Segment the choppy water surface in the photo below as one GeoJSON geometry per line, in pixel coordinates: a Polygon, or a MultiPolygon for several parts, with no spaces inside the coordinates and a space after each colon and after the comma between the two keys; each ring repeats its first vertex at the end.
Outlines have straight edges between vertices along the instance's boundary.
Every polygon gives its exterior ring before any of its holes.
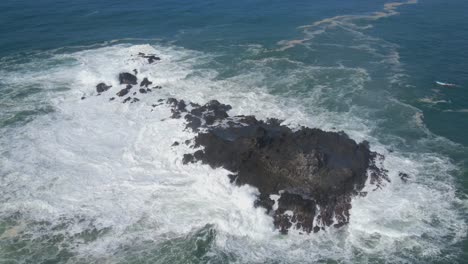
{"type": "MultiPolygon", "coordinates": [[[[462,263],[466,256],[467,211],[466,186],[468,152],[464,133],[468,127],[464,98],[468,97],[466,72],[424,64],[424,72],[416,64],[433,61],[418,56],[417,39],[409,28],[408,19],[417,28],[425,28],[421,15],[444,13],[438,1],[411,1],[394,3],[362,1],[358,3],[302,2],[292,3],[257,1],[245,3],[204,2],[116,3],[86,3],[82,0],[72,4],[48,1],[48,6],[29,3],[4,3],[2,19],[14,24],[3,32],[8,38],[0,40],[0,221],[0,263],[378,263],[462,263]],[[233,105],[232,114],[253,114],[260,118],[277,117],[293,128],[302,125],[329,130],[342,130],[358,141],[369,140],[372,149],[383,154],[391,182],[364,197],[354,197],[350,225],[307,236],[294,232],[284,237],[273,229],[272,219],[260,208],[253,208],[256,190],[248,186],[236,187],[229,183],[226,171],[199,164],[182,165],[182,155],[190,151],[187,146],[171,147],[174,141],[182,142],[193,137],[193,133],[186,131],[182,120],[168,119],[171,114],[168,107],[150,107],[159,99],[170,97],[202,103],[214,99],[233,105]],[[134,69],[164,88],[143,97],[137,104],[122,104],[118,101],[109,102],[107,94],[96,96],[95,85],[102,81],[119,88],[117,73],[134,69]],[[156,53],[163,61],[150,65],[134,58],[138,52],[156,53]],[[433,85],[439,76],[460,86],[451,90],[433,85]],[[453,119],[459,130],[443,129],[446,118],[453,119]],[[406,184],[398,176],[400,170],[411,175],[406,184]],[[51,7],[64,11],[58,15],[51,7]]],[[[450,24],[461,14],[454,11],[467,5],[456,1],[444,7],[454,12],[433,24],[450,24]]],[[[460,44],[466,43],[466,21],[452,29],[460,44]]],[[[459,57],[467,54],[445,52],[455,65],[461,64],[459,57]]],[[[438,53],[454,43],[433,47],[438,53]]]]}

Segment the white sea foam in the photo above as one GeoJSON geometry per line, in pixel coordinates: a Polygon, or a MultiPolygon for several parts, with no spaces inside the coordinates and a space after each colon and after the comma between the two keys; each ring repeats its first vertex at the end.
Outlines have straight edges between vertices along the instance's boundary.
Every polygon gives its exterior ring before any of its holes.
{"type": "Polygon", "coordinates": [[[372,27],[371,23],[363,26],[358,23],[364,21],[369,21],[369,22],[397,15],[400,13],[397,10],[400,6],[417,4],[419,0],[409,0],[405,2],[391,2],[384,4],[382,11],[377,11],[367,15],[342,15],[323,19],[310,24],[299,27],[304,33],[306,37],[302,39],[288,40],[280,41],[278,44],[282,46],[279,50],[285,50],[293,47],[297,45],[302,45],[307,42],[313,40],[315,37],[324,33],[330,29],[340,28],[357,32],[358,32],[372,27]]]}
{"type": "MultiPolygon", "coordinates": [[[[72,252],[90,261],[103,260],[114,263],[122,246],[132,247],[142,241],[150,241],[152,249],[168,239],[184,236],[213,223],[217,233],[215,244],[218,249],[231,255],[239,262],[255,263],[271,260],[293,263],[305,263],[326,259],[350,262],[364,260],[360,253],[391,262],[416,254],[433,256],[466,235],[466,223],[453,205],[460,202],[456,197],[450,174],[454,167],[448,159],[433,153],[389,152],[372,133],[375,124],[365,118],[365,109],[361,107],[332,111],[322,107],[330,101],[326,94],[347,100],[349,93],[362,93],[364,83],[370,79],[365,69],[343,67],[317,67],[277,60],[245,61],[249,68],[228,79],[219,79],[216,70],[206,66],[215,56],[173,47],[142,45],[116,45],[51,56],[56,65],[38,71],[38,66],[49,63],[43,59],[31,62],[28,67],[36,66],[34,71],[15,71],[2,74],[0,81],[12,86],[32,85],[42,88],[41,99],[53,106],[54,113],[43,115],[24,125],[2,128],[0,139],[2,149],[0,174],[0,216],[5,217],[19,212],[27,221],[47,221],[55,223],[68,219],[76,219],[63,230],[70,238],[91,228],[111,230],[91,242],[73,241],[72,252]],[[389,169],[390,182],[379,190],[354,199],[350,224],[340,229],[331,229],[309,236],[293,230],[286,238],[274,231],[272,222],[263,209],[252,207],[257,190],[248,186],[236,187],[229,183],[226,171],[199,164],[182,165],[182,155],[193,150],[183,144],[171,148],[173,141],[183,142],[193,137],[193,133],[184,130],[183,120],[169,119],[170,111],[166,106],[151,107],[159,98],[174,97],[200,103],[215,99],[233,105],[232,114],[254,114],[260,118],[273,117],[282,118],[290,126],[305,125],[331,130],[343,130],[358,141],[369,140],[373,149],[386,155],[385,167],[389,169]],[[164,88],[140,97],[141,102],[134,104],[122,104],[118,101],[107,101],[120,87],[117,78],[118,72],[134,70],[164,88]],[[269,77],[275,74],[274,63],[287,63],[295,65],[288,74],[276,79],[282,85],[298,87],[305,75],[318,82],[307,96],[276,96],[270,93],[269,77]],[[151,66],[134,56],[137,52],[156,53],[162,58],[160,63],[151,66]],[[112,85],[112,89],[96,97],[95,85],[103,81],[112,85]],[[398,176],[400,170],[411,175],[408,183],[403,183],[398,176]],[[344,79],[327,83],[330,75],[344,79]],[[66,87],[70,90],[56,91],[53,87],[66,87]],[[339,85],[348,85],[342,90],[339,85]]],[[[16,236],[24,227],[24,223],[3,233],[2,238],[16,236]]],[[[26,230],[38,237],[58,230],[26,230]]]]}
{"type": "Polygon", "coordinates": [[[378,68],[380,72],[385,73],[387,81],[387,86],[398,86],[402,84],[407,76],[403,71],[398,50],[398,46],[394,44],[366,33],[366,30],[373,27],[373,23],[377,20],[397,15],[399,14],[398,9],[405,5],[413,5],[419,2],[416,0],[409,0],[400,2],[392,2],[384,4],[382,10],[363,15],[342,15],[323,19],[310,24],[299,27],[304,37],[297,39],[282,40],[277,43],[280,47],[276,50],[283,51],[297,47],[301,47],[310,50],[320,49],[320,54],[327,54],[327,57],[334,58],[334,53],[348,64],[352,64],[355,61],[366,61],[368,70],[378,68]],[[328,49],[321,49],[327,45],[334,48],[328,49]]]}

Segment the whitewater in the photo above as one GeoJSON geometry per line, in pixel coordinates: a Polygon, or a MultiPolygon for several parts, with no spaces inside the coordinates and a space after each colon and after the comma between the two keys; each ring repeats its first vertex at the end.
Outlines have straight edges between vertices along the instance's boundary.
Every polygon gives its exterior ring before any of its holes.
{"type": "MultiPolygon", "coordinates": [[[[399,147],[401,139],[394,135],[386,135],[393,144],[384,143],[374,132],[379,124],[367,119],[364,107],[343,114],[322,107],[325,99],[320,88],[301,98],[276,95],[267,89],[266,80],[271,80],[276,64],[287,64],[289,70],[280,81],[289,85],[299,81],[297,76],[303,74],[340,74],[354,88],[353,93],[364,92],[364,84],[370,77],[366,69],[358,68],[309,66],[289,59],[276,58],[241,61],[250,68],[224,78],[214,67],[220,54],[208,54],[165,44],[137,45],[116,42],[99,46],[71,48],[33,54],[29,58],[13,57],[2,60],[0,83],[9,87],[7,98],[2,99],[1,107],[15,114],[2,120],[0,142],[1,146],[0,211],[3,246],[0,255],[7,259],[14,249],[25,253],[22,261],[46,260],[55,257],[73,263],[164,263],[180,261],[258,263],[304,263],[332,260],[344,263],[382,261],[422,261],[450,251],[450,246],[462,240],[466,233],[466,224],[459,210],[466,202],[457,198],[451,174],[456,168],[446,157],[433,152],[399,147]],[[192,150],[184,144],[173,148],[173,141],[183,142],[194,137],[194,133],[186,130],[183,120],[170,119],[170,108],[164,105],[151,107],[158,100],[173,97],[201,103],[214,99],[233,105],[232,114],[255,114],[258,118],[277,117],[293,128],[302,125],[329,130],[344,131],[357,141],[369,140],[372,149],[387,156],[384,165],[389,171],[390,182],[375,192],[371,185],[367,197],[355,197],[352,202],[351,220],[348,226],[308,235],[292,232],[285,237],[274,230],[271,218],[265,214],[265,209],[253,207],[257,190],[248,186],[235,186],[228,181],[228,171],[199,164],[182,165],[182,155],[192,150]],[[140,103],[124,104],[95,93],[95,84],[104,81],[115,87],[119,85],[116,73],[134,69],[163,88],[140,98],[140,103]],[[161,62],[153,65],[136,59],[137,52],[154,53],[161,57],[161,62]],[[398,177],[399,170],[412,176],[406,184],[398,177]]],[[[331,91],[339,96],[350,91],[342,87],[331,91]]],[[[259,46],[246,48],[246,53],[257,53],[259,46]]],[[[424,130],[411,118],[413,129],[424,130]]],[[[417,145],[429,144],[422,138],[417,145]]]]}
{"type": "MultiPolygon", "coordinates": [[[[383,3],[381,10],[320,18],[315,22],[303,22],[298,36],[287,35],[271,45],[254,41],[238,44],[229,38],[224,42],[207,41],[206,48],[195,49],[182,45],[185,34],[192,38],[204,33],[223,29],[225,20],[221,19],[219,25],[178,31],[179,42],[146,38],[122,38],[90,45],[75,45],[18,52],[0,57],[0,255],[0,263],[379,263],[458,263],[466,242],[468,202],[466,195],[458,189],[457,177],[463,169],[452,157],[463,157],[466,147],[434,133],[427,126],[423,111],[398,95],[418,90],[409,80],[413,77],[401,61],[400,46],[368,33],[380,22],[397,17],[402,9],[419,5],[417,0],[383,3]],[[387,169],[389,180],[379,188],[368,183],[364,190],[368,195],[353,197],[349,224],[307,235],[293,229],[288,235],[280,234],[263,208],[253,206],[259,190],[250,186],[235,186],[226,176],[232,172],[197,163],[183,164],[183,155],[195,150],[185,143],[197,134],[186,128],[184,120],[171,118],[171,107],[157,102],[171,97],[201,104],[214,100],[231,105],[230,115],[255,115],[258,119],[277,118],[293,129],[305,126],[331,131],[343,131],[358,142],[369,141],[371,150],[385,155],[383,167],[387,169]],[[138,103],[122,103],[123,97],[108,101],[120,88],[118,73],[134,71],[163,88],[139,97],[138,103]],[[150,65],[136,55],[141,52],[156,55],[162,60],[150,65]],[[99,96],[96,85],[103,82],[114,87],[99,96]],[[408,174],[409,178],[401,179],[400,172],[408,174]]],[[[436,105],[451,101],[425,94],[418,101],[436,105]]],[[[105,17],[106,12],[92,10],[84,14],[90,21],[97,16],[105,17]]],[[[166,8],[169,15],[185,14],[183,10],[166,8]]]]}

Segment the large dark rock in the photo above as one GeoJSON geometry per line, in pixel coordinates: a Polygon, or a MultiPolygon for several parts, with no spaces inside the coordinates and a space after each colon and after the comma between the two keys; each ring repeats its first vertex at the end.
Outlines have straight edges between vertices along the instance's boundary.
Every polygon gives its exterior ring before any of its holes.
{"type": "Polygon", "coordinates": [[[328,132],[318,129],[302,127],[296,130],[282,125],[280,120],[272,119],[265,121],[258,120],[252,116],[243,116],[229,117],[227,112],[231,107],[213,100],[202,106],[190,103],[190,112],[186,103],[172,98],[168,102],[172,107],[173,117],[177,118],[183,115],[187,122],[187,128],[196,131],[202,131],[194,138],[194,147],[201,149],[191,154],[184,155],[184,163],[200,161],[214,168],[222,167],[232,172],[230,179],[239,185],[248,184],[257,188],[260,193],[255,204],[266,208],[268,213],[273,216],[274,224],[283,234],[293,227],[309,233],[312,231],[316,232],[327,226],[339,227],[349,222],[352,197],[360,193],[368,177],[368,171],[373,183],[380,184],[386,179],[386,171],[377,166],[381,156],[371,151],[367,142],[357,143],[342,132],[328,132]],[[271,199],[270,195],[280,195],[276,202],[271,199]]]}
{"type": "Polygon", "coordinates": [[[137,77],[131,73],[125,72],[126,73],[121,73],[119,74],[119,78],[120,84],[125,84],[136,85],[137,83],[137,77]]]}

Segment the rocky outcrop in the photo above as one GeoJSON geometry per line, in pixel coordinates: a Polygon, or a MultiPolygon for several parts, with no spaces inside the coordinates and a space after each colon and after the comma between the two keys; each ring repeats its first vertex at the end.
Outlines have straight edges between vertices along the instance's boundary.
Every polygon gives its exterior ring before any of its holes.
{"type": "MultiPolygon", "coordinates": [[[[276,119],[258,120],[253,116],[228,116],[232,106],[213,100],[203,105],[172,98],[168,98],[165,103],[171,107],[171,118],[185,120],[187,129],[196,133],[194,139],[184,144],[193,146],[194,152],[183,155],[183,163],[201,162],[215,168],[221,167],[230,171],[229,179],[235,184],[240,185],[247,184],[256,187],[259,192],[255,205],[265,208],[267,213],[272,216],[274,225],[281,233],[286,234],[292,228],[308,233],[317,232],[329,226],[340,227],[348,223],[350,219],[351,200],[354,196],[367,194],[361,191],[368,180],[377,189],[381,187],[384,181],[388,181],[387,172],[381,165],[383,156],[370,150],[367,142],[356,143],[343,132],[329,132],[314,128],[300,127],[293,129],[282,124],[281,120],[276,119]]],[[[118,92],[117,96],[122,97],[128,95],[133,85],[137,85],[137,77],[129,73],[119,73],[120,84],[128,85],[118,92]]],[[[141,81],[139,90],[132,92],[134,97],[138,91],[142,97],[153,90],[161,89],[161,85],[148,88],[152,83],[146,77],[141,81]]],[[[95,86],[99,93],[110,89],[104,82],[95,86]]],[[[122,102],[137,103],[139,98],[126,97],[122,102]]],[[[142,58],[156,60],[153,55],[138,54],[142,58]]],[[[406,182],[409,177],[406,173],[400,173],[400,178],[406,182]]],[[[164,99],[159,99],[157,104],[152,104],[153,108],[164,104],[164,99]]],[[[173,142],[172,147],[180,146],[180,142],[173,142]]]]}
{"type": "Polygon", "coordinates": [[[248,184],[257,188],[260,193],[255,204],[266,208],[268,213],[273,216],[275,226],[284,234],[292,227],[308,232],[317,231],[327,226],[339,227],[349,222],[352,196],[359,194],[368,178],[368,170],[377,183],[387,178],[384,171],[374,164],[378,154],[370,151],[367,142],[357,143],[342,132],[328,132],[318,129],[302,127],[296,130],[282,125],[280,120],[272,119],[265,121],[258,120],[253,116],[239,116],[229,117],[227,112],[231,107],[213,100],[202,106],[169,98],[168,103],[172,106],[173,118],[179,118],[183,115],[189,129],[200,131],[194,140],[193,147],[201,149],[184,156],[184,163],[200,161],[215,168],[222,167],[232,172],[231,180],[238,185],[248,184]],[[275,202],[273,196],[278,196],[275,202]]]}

